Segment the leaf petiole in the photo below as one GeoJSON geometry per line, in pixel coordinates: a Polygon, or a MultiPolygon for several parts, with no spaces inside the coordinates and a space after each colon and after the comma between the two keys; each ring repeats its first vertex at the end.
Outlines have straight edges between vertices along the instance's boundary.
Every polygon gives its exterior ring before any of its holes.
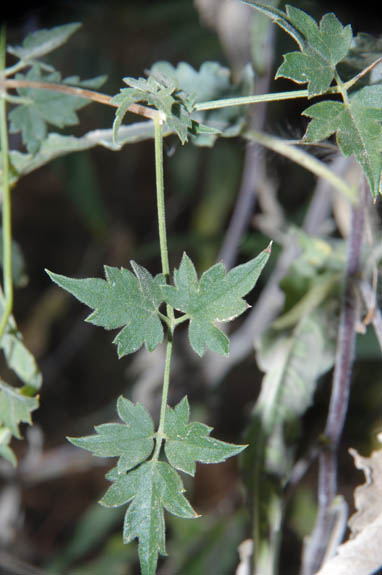
{"type": "MultiPolygon", "coordinates": [[[[158,113],[154,118],[154,134],[155,156],[156,189],[158,224],[162,271],[168,281],[169,280],[170,272],[168,254],[164,192],[163,155],[163,143],[162,122],[161,117],[158,113]]],[[[165,420],[167,407],[173,342],[173,336],[175,328],[175,320],[173,307],[167,304],[166,308],[167,312],[167,316],[165,321],[168,327],[168,333],[166,347],[166,354],[163,381],[162,395],[159,424],[156,436],[156,443],[153,455],[152,460],[157,461],[160,453],[164,437],[165,420]]]]}
{"type": "Polygon", "coordinates": [[[174,325],[175,327],[184,322],[190,319],[190,314],[186,313],[181,316],[175,319],[174,321],[174,325]]]}
{"type": "Polygon", "coordinates": [[[344,87],[347,91],[348,90],[354,85],[363,77],[373,70],[376,66],[382,62],[382,57],[379,57],[378,59],[373,62],[352,78],[344,83],[344,87]]]}
{"type": "Polygon", "coordinates": [[[263,146],[276,152],[290,159],[296,163],[304,167],[312,173],[319,177],[322,177],[354,203],[357,199],[355,188],[347,184],[344,180],[340,178],[322,162],[316,158],[302,150],[287,143],[282,139],[252,130],[249,130],[242,135],[246,138],[257,142],[263,146]]]}

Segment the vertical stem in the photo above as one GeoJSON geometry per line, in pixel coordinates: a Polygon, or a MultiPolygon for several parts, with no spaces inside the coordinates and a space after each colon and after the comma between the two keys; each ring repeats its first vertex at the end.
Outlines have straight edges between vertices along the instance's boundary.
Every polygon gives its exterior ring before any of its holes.
{"type": "MultiPolygon", "coordinates": [[[[5,89],[0,94],[0,142],[1,148],[2,178],[3,182],[2,189],[2,230],[3,252],[3,286],[5,298],[4,305],[3,314],[0,321],[0,340],[5,331],[9,317],[12,313],[13,301],[12,267],[11,246],[11,204],[9,180],[8,140],[7,113],[5,95],[5,89]]],[[[5,69],[6,47],[6,30],[4,24],[1,30],[0,47],[0,77],[5,69]]]]}
{"type": "MultiPolygon", "coordinates": [[[[165,211],[164,188],[163,161],[163,138],[160,114],[157,114],[154,119],[155,134],[154,138],[155,146],[156,193],[157,197],[157,206],[159,235],[162,270],[168,281],[170,275],[168,253],[165,211]]],[[[156,444],[153,459],[157,460],[159,456],[164,436],[165,419],[167,404],[170,379],[171,360],[173,344],[173,336],[175,328],[175,320],[173,308],[167,304],[167,315],[170,321],[166,346],[166,355],[163,382],[160,416],[159,424],[156,436],[156,444]]]]}
{"type": "Polygon", "coordinates": [[[170,377],[171,358],[172,354],[173,340],[172,333],[169,332],[166,347],[166,354],[164,374],[163,381],[162,394],[160,416],[159,424],[156,436],[156,443],[155,450],[153,455],[153,459],[158,459],[164,437],[165,418],[167,405],[170,377]]]}
{"type": "Polygon", "coordinates": [[[335,518],[335,513],[333,509],[333,502],[337,492],[337,462],[338,448],[342,433],[348,406],[352,367],[354,358],[357,314],[356,305],[357,298],[356,289],[357,278],[359,271],[364,223],[364,214],[367,186],[364,179],[359,191],[359,203],[352,208],[351,230],[348,242],[347,261],[344,291],[342,302],[338,335],[336,360],[328,415],[324,433],[324,443],[319,460],[318,499],[318,511],[315,528],[304,552],[303,565],[303,575],[312,575],[318,571],[324,558],[326,549],[329,544],[335,518]]]}
{"type": "Polygon", "coordinates": [[[163,162],[163,136],[160,116],[159,114],[154,117],[155,140],[155,159],[156,181],[157,209],[159,233],[160,249],[162,268],[163,273],[168,280],[169,274],[168,247],[167,246],[166,220],[165,215],[164,187],[163,162]]]}

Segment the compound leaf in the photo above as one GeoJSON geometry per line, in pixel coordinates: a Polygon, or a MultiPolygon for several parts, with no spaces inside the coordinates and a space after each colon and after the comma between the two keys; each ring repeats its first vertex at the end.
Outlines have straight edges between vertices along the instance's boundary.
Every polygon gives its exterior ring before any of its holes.
{"type": "Polygon", "coordinates": [[[54,282],[94,310],[86,319],[91,323],[109,330],[123,327],[114,340],[118,347],[118,355],[121,357],[138,350],[144,343],[149,351],[153,351],[163,340],[163,328],[158,315],[158,309],[162,299],[160,288],[165,282],[164,276],[160,274],[153,278],[148,271],[132,261],[135,275],[127,269],[105,266],[105,280],[98,278],[75,279],[50,272],[47,272],[54,282]]]}
{"type": "Polygon", "coordinates": [[[128,474],[117,474],[112,471],[108,476],[113,482],[105,494],[100,503],[108,507],[116,507],[130,502],[125,517],[123,534],[124,542],[128,543],[137,538],[139,542],[139,555],[142,575],[155,575],[159,554],[166,555],[165,538],[164,509],[176,516],[186,518],[197,518],[196,514],[183,494],[184,490],[179,474],[167,463],[153,460],[142,464],[128,474]]]}
{"type": "Polygon", "coordinates": [[[216,463],[221,462],[241,452],[246,446],[227,443],[213,438],[209,436],[212,428],[202,423],[197,422],[189,423],[189,416],[190,412],[188,400],[186,396],[180,403],[173,408],[167,407],[165,426],[166,441],[165,446],[165,453],[170,464],[177,469],[194,476],[195,472],[195,461],[206,463],[216,463]]]}
{"type": "Polygon", "coordinates": [[[189,315],[189,337],[190,343],[195,352],[202,356],[208,347],[219,354],[228,355],[229,351],[229,340],[222,330],[215,326],[215,322],[222,321],[230,321],[245,311],[248,305],[243,298],[255,285],[260,274],[270,255],[270,246],[255,258],[244,264],[237,266],[227,273],[223,264],[219,262],[203,273],[199,282],[194,265],[188,256],[184,253],[179,269],[174,270],[174,280],[175,286],[162,286],[162,293],[166,302],[175,308],[189,315]]]}
{"type": "Polygon", "coordinates": [[[69,38],[73,34],[81,27],[81,23],[72,23],[59,26],[49,29],[44,29],[38,30],[28,35],[24,40],[22,46],[8,46],[7,51],[17,57],[26,62],[32,60],[38,59],[46,55],[64,44],[69,38]]]}
{"type": "Polygon", "coordinates": [[[120,396],[117,403],[117,409],[119,416],[124,422],[124,424],[116,423],[109,423],[100,425],[95,427],[96,434],[88,436],[76,438],[72,437],[68,438],[70,442],[78,447],[85,449],[100,457],[119,457],[117,467],[118,473],[126,472],[147,459],[152,451],[154,443],[154,431],[152,419],[146,409],[141,404],[134,404],[127,399],[120,396]]]}
{"type": "Polygon", "coordinates": [[[176,84],[167,78],[162,78],[158,79],[151,75],[147,79],[143,78],[136,79],[129,77],[122,79],[128,87],[121,90],[119,94],[112,99],[112,103],[118,106],[113,127],[115,137],[126,113],[131,104],[139,102],[146,103],[163,113],[166,119],[167,126],[176,133],[183,144],[187,141],[189,131],[193,126],[193,122],[191,118],[191,110],[187,103],[177,89],[176,84]]]}
{"type": "Polygon", "coordinates": [[[326,138],[335,133],[338,145],[345,157],[353,155],[361,166],[369,183],[371,192],[374,198],[382,191],[382,85],[375,85],[362,88],[349,97],[349,103],[330,101],[320,102],[306,109],[303,114],[313,119],[308,126],[304,139],[308,142],[316,142],[326,138]]]}

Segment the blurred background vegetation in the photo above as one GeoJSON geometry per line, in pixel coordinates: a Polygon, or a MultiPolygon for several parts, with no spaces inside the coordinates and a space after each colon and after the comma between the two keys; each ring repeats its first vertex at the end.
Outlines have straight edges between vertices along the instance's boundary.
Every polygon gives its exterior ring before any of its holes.
{"type": "MultiPolygon", "coordinates": [[[[99,148],[58,159],[21,180],[13,191],[13,233],[20,252],[20,288],[16,291],[14,313],[27,346],[37,358],[44,377],[40,409],[34,413],[35,428],[24,429],[25,440],[13,444],[21,464],[20,483],[7,482],[7,474],[3,472],[4,495],[0,502],[10,501],[8,531],[0,537],[2,549],[47,573],[79,575],[131,575],[137,572],[135,545],[123,546],[120,533],[121,512],[96,506],[105,489],[105,465],[67,446],[64,437],[90,433],[94,425],[115,418],[115,400],[121,393],[149,404],[155,416],[160,394],[155,377],[156,361],[145,354],[117,361],[111,334],[83,323],[87,310],[51,284],[43,268],[71,276],[103,276],[102,265],[127,266],[131,258],[156,273],[160,265],[157,237],[152,141],[127,146],[118,154],[99,148]],[[32,461],[35,453],[43,454],[42,462],[22,479],[22,466],[32,461]]],[[[124,76],[141,76],[157,59],[176,63],[185,60],[197,68],[208,59],[231,65],[213,26],[223,0],[216,2],[209,27],[192,0],[88,1],[31,2],[27,9],[9,6],[0,17],[8,23],[8,43],[19,44],[28,32],[78,20],[84,26],[53,58],[65,77],[77,73],[83,79],[107,73],[104,93],[118,93],[124,76]]],[[[246,145],[239,138],[221,140],[210,150],[167,140],[165,166],[170,258],[174,266],[185,248],[202,271],[217,259],[240,184],[246,145]]],[[[226,464],[199,467],[194,484],[187,485],[193,506],[206,516],[193,523],[169,517],[168,559],[161,566],[160,575],[233,574],[239,561],[238,544],[250,535],[248,510],[238,462],[229,460],[226,464]]],[[[263,377],[252,354],[213,386],[186,354],[181,372],[175,368],[171,403],[187,393],[194,405],[194,415],[214,426],[217,438],[240,442],[263,377]]],[[[367,454],[372,449],[381,405],[382,362],[375,339],[369,334],[359,337],[351,400],[340,459],[340,488],[351,508],[354,486],[363,480],[346,451],[351,446],[367,454]]],[[[310,532],[314,521],[317,468],[313,466],[290,501],[279,575],[297,574],[303,537],[310,532]]],[[[315,181],[309,174],[274,155],[264,152],[269,173],[276,183],[279,205],[289,225],[300,225],[315,181]]],[[[355,32],[381,33],[381,21],[365,3],[297,1],[292,3],[318,17],[332,9],[344,24],[351,23],[355,32]]],[[[299,104],[279,103],[270,108],[266,123],[266,131],[290,138],[301,137],[306,123],[298,116],[299,104]]],[[[321,433],[325,420],[331,378],[324,378],[314,405],[301,422],[307,438],[321,433]]],[[[112,126],[113,111],[94,103],[81,112],[76,134],[112,126]]],[[[256,254],[269,240],[252,219],[240,245],[239,259],[256,254]]],[[[275,69],[289,40],[277,31],[275,69]]],[[[261,281],[264,285],[277,259],[277,244],[272,263],[261,281]]],[[[278,80],[270,90],[287,89],[288,84],[278,80]]],[[[16,134],[10,142],[15,149],[22,145],[16,134]]],[[[184,353],[180,341],[178,355],[184,353]]]]}

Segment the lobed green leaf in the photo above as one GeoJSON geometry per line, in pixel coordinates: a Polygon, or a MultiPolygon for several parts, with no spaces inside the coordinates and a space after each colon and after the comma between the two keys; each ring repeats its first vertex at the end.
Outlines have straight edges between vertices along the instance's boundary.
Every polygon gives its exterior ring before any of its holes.
{"type": "Polygon", "coordinates": [[[193,127],[193,123],[190,112],[190,108],[177,90],[175,84],[166,78],[157,79],[151,75],[147,79],[141,78],[137,79],[129,77],[123,79],[128,88],[122,89],[119,94],[112,99],[112,103],[118,106],[115,117],[113,128],[114,137],[116,138],[118,130],[131,104],[136,103],[145,103],[163,113],[168,127],[176,133],[183,144],[185,143],[188,137],[188,132],[193,127]]]}
{"type": "Polygon", "coordinates": [[[253,0],[249,0],[245,2],[271,17],[273,21],[281,27],[292,36],[299,46],[300,52],[291,52],[285,55],[283,64],[279,68],[275,77],[285,77],[297,83],[308,83],[308,93],[310,97],[325,93],[331,85],[336,73],[336,67],[349,53],[353,36],[350,25],[344,27],[333,13],[324,14],[318,26],[314,19],[304,11],[289,5],[286,6],[286,13],[253,0]]]}
{"type": "Polygon", "coordinates": [[[189,423],[189,417],[190,413],[187,396],[173,408],[167,407],[165,426],[166,441],[165,444],[165,454],[170,464],[177,469],[194,476],[197,461],[204,463],[216,463],[221,462],[239,453],[245,449],[246,445],[235,445],[215,439],[209,436],[212,428],[204,424],[196,422],[189,423]]]}
{"type": "Polygon", "coordinates": [[[345,157],[353,155],[362,168],[369,183],[371,192],[374,198],[382,191],[382,85],[365,86],[350,96],[348,103],[330,101],[320,102],[306,109],[303,114],[311,118],[304,138],[306,142],[317,142],[330,136],[335,133],[339,147],[345,157]]]}
{"type": "Polygon", "coordinates": [[[188,256],[184,254],[179,268],[174,271],[174,286],[163,285],[161,288],[163,296],[166,302],[176,309],[189,315],[189,337],[190,343],[195,352],[201,356],[205,353],[207,347],[216,352],[223,355],[229,355],[229,340],[222,330],[216,327],[215,322],[230,321],[245,311],[249,305],[241,298],[255,287],[256,282],[270,255],[270,247],[269,247],[247,263],[237,266],[227,273],[222,263],[218,263],[203,273],[199,282],[194,265],[188,256]]]}
{"type": "Polygon", "coordinates": [[[125,269],[105,266],[105,280],[97,278],[73,279],[47,271],[53,281],[73,295],[80,301],[95,310],[86,319],[91,323],[109,330],[123,327],[114,340],[118,347],[118,355],[120,357],[138,350],[144,343],[149,351],[153,351],[163,340],[163,327],[158,315],[158,308],[162,301],[161,286],[166,282],[162,273],[154,278],[143,268],[132,261],[132,266],[136,275],[125,269]]]}
{"type": "Polygon", "coordinates": [[[142,575],[155,575],[159,554],[166,555],[165,538],[164,509],[178,517],[189,518],[195,518],[197,515],[183,494],[184,490],[181,479],[175,470],[166,463],[153,460],[142,464],[128,474],[115,475],[109,475],[109,478],[114,478],[113,483],[99,503],[108,507],[114,507],[130,503],[125,516],[123,536],[124,542],[128,543],[137,538],[139,542],[139,555],[142,575]]]}
{"type": "Polygon", "coordinates": [[[121,396],[118,400],[117,404],[117,408],[119,416],[125,423],[124,424],[114,423],[103,424],[95,427],[96,434],[89,436],[77,438],[69,437],[69,441],[76,446],[87,450],[100,457],[119,457],[117,467],[118,473],[123,473],[135,467],[147,459],[151,454],[154,444],[154,429],[151,417],[145,408],[139,404],[134,404],[121,396]]]}

